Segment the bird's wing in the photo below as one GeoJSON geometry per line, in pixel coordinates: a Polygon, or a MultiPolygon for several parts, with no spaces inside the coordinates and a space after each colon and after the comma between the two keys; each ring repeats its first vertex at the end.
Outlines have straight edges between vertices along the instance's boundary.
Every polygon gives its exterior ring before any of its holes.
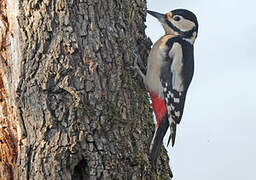
{"type": "Polygon", "coordinates": [[[160,79],[163,87],[163,91],[165,102],[167,107],[168,115],[168,119],[170,127],[171,133],[169,137],[168,144],[169,144],[171,137],[172,139],[172,146],[173,146],[175,142],[176,132],[176,127],[179,122],[180,122],[183,112],[186,93],[186,86],[183,75],[183,71],[184,65],[182,47],[178,42],[174,42],[173,44],[172,42],[170,49],[167,53],[167,55],[166,59],[162,68],[168,68],[166,69],[161,71],[160,79]]]}

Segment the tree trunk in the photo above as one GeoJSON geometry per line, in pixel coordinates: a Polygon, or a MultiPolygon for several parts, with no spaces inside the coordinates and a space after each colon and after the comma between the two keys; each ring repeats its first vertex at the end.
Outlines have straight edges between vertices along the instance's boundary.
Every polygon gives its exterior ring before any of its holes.
{"type": "Polygon", "coordinates": [[[168,164],[168,157],[163,147],[158,163],[157,172],[151,169],[148,153],[150,143],[155,127],[147,93],[140,78],[136,79],[131,68],[133,61],[132,52],[136,51],[145,60],[151,43],[145,36],[145,16],[146,4],[145,0],[52,0],[2,0],[0,8],[0,24],[1,28],[0,41],[1,58],[0,85],[1,124],[0,137],[0,174],[2,179],[158,179],[168,179],[171,174],[168,164]]]}

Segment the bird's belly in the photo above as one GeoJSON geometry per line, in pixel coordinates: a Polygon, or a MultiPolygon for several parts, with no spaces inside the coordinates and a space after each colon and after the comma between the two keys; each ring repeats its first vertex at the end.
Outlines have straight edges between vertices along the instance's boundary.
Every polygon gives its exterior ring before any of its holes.
{"type": "Polygon", "coordinates": [[[153,92],[160,97],[163,97],[163,91],[160,80],[159,75],[158,75],[154,73],[147,73],[145,78],[144,83],[148,91],[153,92]]]}

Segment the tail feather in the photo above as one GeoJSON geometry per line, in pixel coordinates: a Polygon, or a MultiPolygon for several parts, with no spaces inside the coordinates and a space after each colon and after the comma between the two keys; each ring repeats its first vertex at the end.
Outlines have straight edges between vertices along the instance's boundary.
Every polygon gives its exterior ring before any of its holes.
{"type": "Polygon", "coordinates": [[[170,127],[170,133],[168,141],[167,146],[169,145],[171,138],[172,140],[172,147],[173,147],[175,143],[176,133],[176,127],[177,125],[175,121],[172,121],[170,127]]]}
{"type": "Polygon", "coordinates": [[[167,130],[169,126],[169,122],[166,115],[157,128],[156,128],[153,139],[152,140],[150,148],[150,155],[152,167],[155,168],[156,164],[156,161],[158,156],[160,152],[162,142],[167,130]]]}

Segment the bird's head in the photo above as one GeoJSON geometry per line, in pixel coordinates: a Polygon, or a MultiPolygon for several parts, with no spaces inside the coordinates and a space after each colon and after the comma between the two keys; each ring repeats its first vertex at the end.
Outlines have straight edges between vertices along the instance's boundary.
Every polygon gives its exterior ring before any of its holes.
{"type": "Polygon", "coordinates": [[[197,36],[198,30],[198,22],[196,17],[195,14],[190,11],[183,9],[176,9],[174,10],[169,12],[165,14],[157,13],[159,12],[149,11],[150,10],[146,11],[151,15],[158,19],[161,23],[164,29],[166,34],[171,34],[180,36],[184,39],[188,41],[193,44],[197,36]]]}

